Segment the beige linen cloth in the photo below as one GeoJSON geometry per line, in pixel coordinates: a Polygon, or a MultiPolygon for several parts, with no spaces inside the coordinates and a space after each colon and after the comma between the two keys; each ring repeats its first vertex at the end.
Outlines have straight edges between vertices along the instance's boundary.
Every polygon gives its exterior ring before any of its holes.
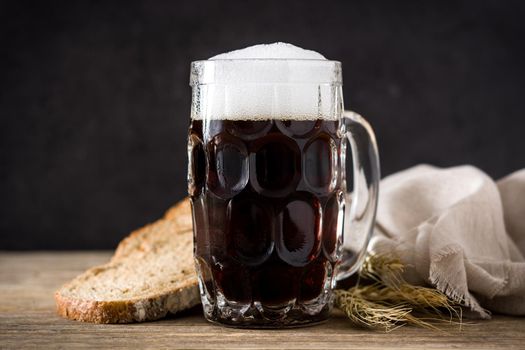
{"type": "Polygon", "coordinates": [[[383,253],[396,253],[408,267],[404,277],[413,284],[431,284],[454,300],[461,301],[471,309],[479,318],[490,318],[490,311],[525,316],[525,169],[516,172],[496,182],[477,168],[470,166],[462,166],[444,169],[425,165],[420,165],[387,177],[381,182],[376,231],[370,246],[371,251],[383,253]]]}

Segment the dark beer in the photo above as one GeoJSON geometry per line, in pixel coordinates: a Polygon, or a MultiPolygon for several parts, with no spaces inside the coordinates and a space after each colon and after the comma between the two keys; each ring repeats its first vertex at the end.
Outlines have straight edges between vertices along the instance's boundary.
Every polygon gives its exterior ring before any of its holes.
{"type": "MultiPolygon", "coordinates": [[[[338,247],[342,228],[343,178],[341,162],[341,140],[338,120],[313,120],[252,120],[248,121],[214,120],[192,120],[190,127],[189,146],[189,191],[193,210],[195,241],[195,255],[201,279],[205,312],[214,313],[218,312],[213,303],[227,303],[245,317],[267,319],[272,317],[272,311],[300,310],[311,317],[326,318],[336,261],[339,257],[338,247]]],[[[235,321],[235,315],[213,315],[225,322],[235,321]]]]}

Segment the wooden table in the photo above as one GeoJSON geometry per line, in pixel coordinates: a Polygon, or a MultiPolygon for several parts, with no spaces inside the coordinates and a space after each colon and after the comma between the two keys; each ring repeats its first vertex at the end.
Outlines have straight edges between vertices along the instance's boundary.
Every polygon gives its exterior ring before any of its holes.
{"type": "Polygon", "coordinates": [[[497,316],[491,320],[465,325],[462,331],[455,329],[444,332],[431,331],[412,327],[402,327],[390,333],[385,333],[355,328],[342,314],[338,313],[327,323],[311,327],[288,330],[239,330],[212,325],[204,320],[198,308],[157,322],[123,325],[99,325],[66,320],[55,315],[53,293],[59,286],[87,268],[108,261],[110,252],[60,252],[20,253],[0,252],[0,348],[107,348],[111,347],[134,348],[247,348],[251,349],[262,348],[310,349],[315,348],[338,349],[344,348],[361,349],[403,348],[408,349],[433,348],[510,349],[525,349],[525,318],[513,318],[497,316]]]}

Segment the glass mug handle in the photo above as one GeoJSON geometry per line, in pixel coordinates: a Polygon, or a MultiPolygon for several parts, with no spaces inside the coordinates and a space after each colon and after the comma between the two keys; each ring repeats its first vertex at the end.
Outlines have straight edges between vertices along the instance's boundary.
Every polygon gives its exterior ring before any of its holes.
{"type": "MultiPolygon", "coordinates": [[[[342,256],[336,275],[337,282],[345,279],[357,271],[361,266],[366,255],[368,244],[372,236],[377,207],[380,173],[379,156],[374,132],[369,123],[360,115],[351,111],[344,111],[342,120],[343,124],[342,133],[347,139],[351,147],[353,166],[353,192],[346,193],[345,203],[350,203],[350,210],[345,210],[343,225],[343,239],[340,245],[342,256]]],[[[342,156],[342,167],[346,165],[347,160],[342,156]]]]}

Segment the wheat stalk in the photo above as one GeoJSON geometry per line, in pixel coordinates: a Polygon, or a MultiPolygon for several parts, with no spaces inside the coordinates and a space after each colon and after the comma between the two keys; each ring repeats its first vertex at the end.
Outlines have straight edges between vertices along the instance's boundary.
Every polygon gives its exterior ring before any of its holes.
{"type": "Polygon", "coordinates": [[[403,279],[402,274],[405,267],[398,258],[392,256],[378,255],[368,255],[360,271],[357,285],[347,290],[335,290],[335,306],[340,309],[357,325],[369,328],[380,329],[388,332],[405,324],[409,324],[429,329],[440,330],[435,324],[439,322],[445,322],[449,324],[457,324],[461,329],[462,321],[461,307],[455,302],[451,300],[442,292],[434,288],[410,285],[403,279]],[[372,284],[361,284],[365,280],[369,280],[372,284]]]}

